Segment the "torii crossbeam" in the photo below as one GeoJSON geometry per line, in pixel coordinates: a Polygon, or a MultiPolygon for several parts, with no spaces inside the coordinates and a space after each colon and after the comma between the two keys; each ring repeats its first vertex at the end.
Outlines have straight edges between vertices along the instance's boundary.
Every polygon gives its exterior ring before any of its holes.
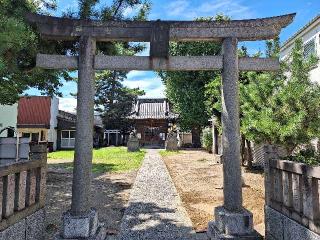
{"type": "Polygon", "coordinates": [[[99,234],[103,234],[103,229],[98,228],[96,211],[91,208],[90,196],[92,153],[92,137],[94,105],[94,70],[159,70],[182,71],[211,70],[222,69],[222,118],[223,138],[224,205],[215,209],[215,222],[209,222],[208,235],[210,239],[255,239],[259,238],[253,230],[252,214],[242,207],[242,189],[240,157],[239,87],[238,85],[239,71],[275,71],[279,69],[279,60],[272,58],[238,58],[237,51],[237,41],[251,41],[271,39],[277,37],[282,29],[292,22],[295,14],[290,14],[276,17],[245,20],[217,21],[109,21],[103,22],[87,20],[79,20],[29,14],[27,18],[30,23],[36,24],[43,38],[57,40],[76,40],[80,42],[79,57],[55,55],[37,54],[37,66],[49,69],[79,69],[78,93],[77,102],[77,125],[71,212],[64,213],[61,239],[98,239],[99,234]],[[223,54],[219,56],[169,56],[169,41],[220,41],[223,45],[223,54]],[[97,41],[121,41],[150,42],[150,56],[146,57],[136,56],[111,56],[95,55],[97,41]]]}

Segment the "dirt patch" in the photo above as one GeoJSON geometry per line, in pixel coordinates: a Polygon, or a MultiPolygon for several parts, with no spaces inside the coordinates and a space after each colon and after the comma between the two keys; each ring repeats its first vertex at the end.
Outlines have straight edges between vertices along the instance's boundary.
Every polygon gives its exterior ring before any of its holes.
{"type": "MultiPolygon", "coordinates": [[[[193,225],[196,231],[206,230],[208,222],[213,219],[213,208],[223,204],[223,178],[222,165],[216,163],[214,155],[200,150],[184,150],[175,155],[167,156],[163,157],[172,178],[178,191],[184,205],[193,223],[193,225]]],[[[264,180],[263,173],[260,171],[250,172],[243,169],[243,174],[245,185],[243,188],[243,193],[244,207],[248,209],[253,213],[255,229],[259,232],[264,235],[264,180]]]]}
{"type": "MultiPolygon", "coordinates": [[[[117,173],[93,174],[92,190],[92,198],[93,206],[99,211],[99,220],[104,223],[107,229],[110,234],[114,233],[115,235],[120,229],[120,223],[128,202],[131,187],[135,179],[137,171],[132,171],[124,173],[117,173]]],[[[72,173],[61,169],[51,168],[48,173],[47,184],[47,234],[46,239],[53,239],[54,233],[58,230],[61,225],[61,214],[70,208],[72,192],[72,173]]]]}

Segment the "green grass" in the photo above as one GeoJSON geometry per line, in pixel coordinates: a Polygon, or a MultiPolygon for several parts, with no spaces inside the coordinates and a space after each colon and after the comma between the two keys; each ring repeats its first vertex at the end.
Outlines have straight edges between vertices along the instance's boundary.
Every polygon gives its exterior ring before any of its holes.
{"type": "MultiPolygon", "coordinates": [[[[93,149],[93,163],[92,168],[93,172],[101,173],[106,172],[122,172],[137,169],[139,168],[146,153],[143,149],[137,152],[127,152],[127,147],[107,147],[109,148],[93,149]]],[[[59,151],[48,153],[48,165],[55,167],[61,167],[70,170],[73,168],[73,164],[74,150],[65,150],[63,151],[59,151]]]]}
{"type": "Polygon", "coordinates": [[[164,150],[160,150],[159,152],[162,157],[170,156],[174,155],[179,154],[182,152],[178,150],[176,151],[170,151],[164,150]]]}

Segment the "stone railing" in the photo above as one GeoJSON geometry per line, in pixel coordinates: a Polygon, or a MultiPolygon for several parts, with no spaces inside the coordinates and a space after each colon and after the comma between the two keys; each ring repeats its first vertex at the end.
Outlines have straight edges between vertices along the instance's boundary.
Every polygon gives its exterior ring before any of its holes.
{"type": "Polygon", "coordinates": [[[320,232],[319,189],[320,167],[313,167],[302,163],[298,163],[284,160],[267,159],[265,167],[266,213],[266,233],[267,239],[298,239],[296,236],[303,236],[306,238],[298,238],[301,239],[320,239],[320,232]],[[309,237],[314,234],[314,238],[309,237]]]}
{"type": "Polygon", "coordinates": [[[0,233],[6,229],[11,226],[23,220],[41,209],[45,206],[46,183],[47,165],[47,145],[30,145],[30,153],[29,160],[12,163],[0,166],[0,233]]]}

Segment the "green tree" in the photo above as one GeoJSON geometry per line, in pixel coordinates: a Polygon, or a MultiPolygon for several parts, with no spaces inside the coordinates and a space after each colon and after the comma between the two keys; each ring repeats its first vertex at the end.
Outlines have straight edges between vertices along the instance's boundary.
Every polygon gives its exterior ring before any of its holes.
{"type": "Polygon", "coordinates": [[[96,74],[96,84],[97,88],[95,100],[96,106],[96,110],[102,114],[103,120],[104,125],[106,129],[119,129],[123,132],[129,131],[132,122],[128,118],[132,110],[132,103],[137,100],[138,96],[144,95],[144,91],[137,88],[128,88],[123,86],[122,82],[126,77],[126,72],[114,71],[103,71],[96,74]]]}
{"type": "Polygon", "coordinates": [[[63,77],[70,81],[70,78],[65,71],[60,71],[44,70],[35,68],[35,57],[37,52],[44,50],[50,52],[55,53],[55,45],[41,40],[36,31],[25,22],[24,16],[26,12],[35,12],[40,13],[46,9],[55,10],[55,3],[52,1],[47,1],[1,0],[0,7],[0,104],[12,104],[18,100],[20,94],[21,94],[30,87],[35,87],[44,92],[51,94],[59,94],[58,89],[61,84],[59,79],[63,77]]]}
{"type": "MultiPolygon", "coordinates": [[[[38,52],[53,54],[59,54],[78,55],[78,41],[61,42],[42,40],[36,29],[29,25],[26,21],[24,17],[27,12],[48,14],[47,10],[54,11],[56,6],[54,0],[41,0],[37,1],[15,0],[1,0],[0,5],[0,104],[11,104],[17,101],[20,95],[26,90],[31,87],[37,88],[45,94],[56,95],[61,95],[58,88],[62,86],[61,79],[73,80],[70,76],[68,71],[47,70],[35,68],[35,59],[38,52]]],[[[87,19],[92,19],[104,21],[109,20],[144,20],[150,9],[150,2],[139,0],[115,0],[106,6],[102,6],[99,0],[78,0],[78,9],[74,10],[70,9],[62,15],[65,17],[87,19]],[[127,18],[124,14],[124,10],[128,8],[137,9],[136,14],[127,18]]],[[[103,42],[97,44],[97,52],[107,54],[114,54],[116,55],[129,52],[133,54],[140,51],[144,48],[141,44],[103,42]]]]}
{"type": "MultiPolygon", "coordinates": [[[[241,108],[242,112],[241,129],[247,138],[256,142],[263,142],[273,144],[281,144],[291,153],[300,144],[307,143],[312,139],[319,136],[320,126],[320,88],[318,84],[310,81],[309,72],[317,62],[316,56],[312,56],[305,60],[303,54],[303,48],[302,39],[296,41],[289,58],[281,64],[281,71],[277,73],[252,73],[248,74],[249,84],[242,87],[241,99],[242,103],[241,108]]],[[[279,52],[279,46],[278,42],[267,42],[267,56],[277,56],[279,52]]]]}
{"type": "MultiPolygon", "coordinates": [[[[219,74],[219,71],[200,71],[178,72],[169,72],[163,71],[159,73],[166,88],[166,95],[173,105],[174,111],[179,114],[179,124],[182,130],[191,130],[192,132],[193,145],[196,147],[201,147],[200,135],[202,127],[207,126],[212,113],[213,108],[211,107],[209,111],[207,110],[206,95],[206,85],[211,83],[219,74]]],[[[174,43],[170,43],[170,55],[175,56],[193,56],[218,55],[221,51],[221,44],[216,42],[176,42],[174,43]]],[[[206,21],[219,20],[223,21],[229,19],[221,15],[219,15],[214,18],[208,18],[196,19],[200,21],[206,21]]]]}
{"type": "MultiPolygon", "coordinates": [[[[122,84],[123,80],[126,79],[127,72],[123,71],[100,71],[95,74],[96,83],[95,106],[95,110],[101,114],[105,128],[108,129],[119,129],[125,132],[130,128],[130,121],[127,117],[131,113],[132,103],[140,96],[144,94],[144,92],[137,88],[131,89],[122,84]]],[[[64,13],[64,16],[69,18],[84,19],[91,19],[103,21],[114,20],[146,20],[151,6],[148,1],[138,0],[114,0],[110,5],[98,8],[99,0],[79,0],[79,7],[75,12],[71,9],[64,13]],[[125,16],[124,11],[129,8],[134,9],[136,13],[131,16],[125,16]]],[[[141,51],[145,48],[144,45],[125,42],[97,42],[97,54],[114,55],[133,55],[141,51]]],[[[64,42],[60,47],[66,52],[76,55],[78,54],[78,48],[79,44],[76,40],[75,42],[64,42]]]]}

